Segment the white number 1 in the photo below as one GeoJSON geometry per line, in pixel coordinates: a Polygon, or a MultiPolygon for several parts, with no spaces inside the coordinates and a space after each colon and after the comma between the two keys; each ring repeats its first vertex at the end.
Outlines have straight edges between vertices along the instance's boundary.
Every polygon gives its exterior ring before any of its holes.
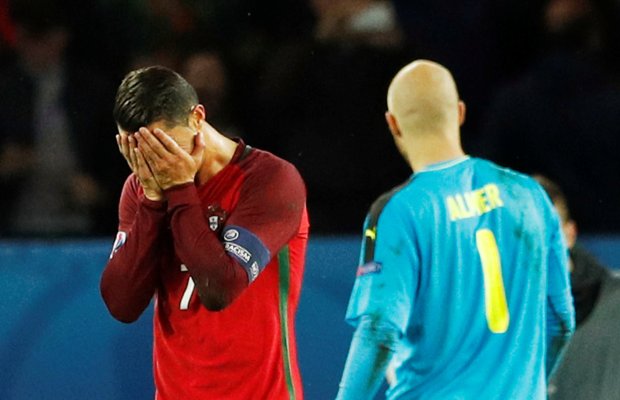
{"type": "MultiPolygon", "coordinates": [[[[181,299],[180,306],[180,310],[187,310],[189,307],[189,303],[191,299],[191,297],[195,287],[195,283],[192,277],[190,275],[187,286],[181,299]]],[[[183,264],[181,264],[180,268],[182,272],[187,272],[188,268],[183,264]]]]}

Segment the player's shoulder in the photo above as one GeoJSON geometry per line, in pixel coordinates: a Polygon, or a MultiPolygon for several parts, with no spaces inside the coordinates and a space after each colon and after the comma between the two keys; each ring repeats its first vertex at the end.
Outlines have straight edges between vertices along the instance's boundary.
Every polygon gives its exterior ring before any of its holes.
{"type": "Polygon", "coordinates": [[[247,154],[246,157],[250,164],[261,169],[266,168],[270,170],[278,171],[282,170],[287,171],[298,171],[294,165],[269,151],[246,145],[244,152],[247,154]]]}
{"type": "Polygon", "coordinates": [[[385,211],[388,204],[393,204],[395,200],[403,191],[403,190],[409,186],[410,180],[407,180],[399,185],[385,192],[375,199],[375,200],[370,207],[367,215],[370,225],[376,225],[377,222],[382,213],[385,211]]]}
{"type": "Polygon", "coordinates": [[[303,185],[303,180],[297,168],[291,163],[279,157],[268,151],[245,145],[243,153],[236,162],[243,171],[247,181],[253,184],[275,184],[295,187],[295,185],[303,185]]]}
{"type": "Polygon", "coordinates": [[[545,215],[552,214],[553,206],[546,192],[540,184],[531,176],[521,172],[516,171],[512,169],[500,166],[490,161],[482,159],[478,159],[480,164],[495,171],[497,181],[504,189],[509,191],[514,198],[518,198],[522,200],[527,199],[535,204],[537,209],[542,210],[545,215]]]}
{"type": "Polygon", "coordinates": [[[518,186],[525,188],[523,189],[531,190],[535,192],[539,192],[542,189],[538,182],[529,175],[497,164],[489,160],[480,158],[471,158],[475,163],[476,167],[486,171],[487,173],[496,175],[498,180],[507,185],[518,186]]]}

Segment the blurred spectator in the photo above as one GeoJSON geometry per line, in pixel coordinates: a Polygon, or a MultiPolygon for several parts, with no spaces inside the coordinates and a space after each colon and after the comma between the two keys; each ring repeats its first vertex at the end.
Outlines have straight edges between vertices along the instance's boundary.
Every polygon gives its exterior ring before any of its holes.
{"type": "MultiPolygon", "coordinates": [[[[405,164],[392,149],[394,145],[385,123],[385,94],[391,78],[404,61],[402,50],[391,41],[376,41],[372,35],[343,34],[348,30],[327,32],[321,28],[324,20],[341,19],[345,9],[350,17],[376,4],[363,0],[341,0],[328,2],[312,0],[310,4],[317,18],[316,37],[288,43],[280,47],[263,67],[255,100],[253,119],[260,138],[259,144],[265,148],[276,151],[298,167],[308,186],[308,204],[312,227],[315,232],[357,232],[367,209],[376,195],[408,177],[410,172],[405,164]]],[[[376,28],[392,32],[394,24],[381,22],[376,28]]]]}
{"type": "Polygon", "coordinates": [[[241,133],[231,106],[231,101],[229,87],[229,80],[227,68],[221,56],[215,51],[202,50],[191,53],[186,57],[182,63],[180,70],[183,76],[197,92],[200,103],[205,106],[209,123],[215,126],[220,131],[229,137],[240,137],[241,133]]]}
{"type": "Polygon", "coordinates": [[[6,66],[10,60],[15,42],[15,33],[13,23],[9,17],[8,8],[8,0],[0,0],[0,69],[6,66]]]}
{"type": "Polygon", "coordinates": [[[569,263],[571,275],[571,288],[573,296],[576,315],[576,321],[578,328],[584,322],[593,310],[599,298],[601,287],[604,281],[608,278],[609,270],[600,264],[597,259],[577,242],[577,224],[570,214],[567,199],[558,185],[549,179],[541,175],[534,175],[535,179],[542,185],[552,201],[558,213],[569,252],[569,263]]]}
{"type": "Polygon", "coordinates": [[[483,135],[478,146],[484,156],[512,168],[528,173],[539,172],[553,179],[564,189],[575,217],[585,231],[617,230],[620,225],[620,185],[616,184],[620,171],[620,158],[616,155],[620,145],[620,92],[617,82],[601,60],[600,27],[594,17],[599,2],[584,0],[550,0],[545,11],[547,49],[523,77],[500,90],[488,113],[483,135]]]}
{"type": "Polygon", "coordinates": [[[16,61],[2,72],[0,80],[0,92],[7,99],[0,108],[0,183],[2,195],[1,204],[3,211],[0,232],[5,235],[21,235],[51,236],[92,234],[110,230],[110,217],[114,211],[108,204],[119,163],[115,163],[111,155],[115,149],[113,137],[115,130],[110,116],[113,93],[99,76],[76,65],[67,59],[66,53],[72,35],[67,22],[67,15],[60,2],[40,0],[15,0],[10,4],[15,26],[15,41],[16,61]]]}
{"type": "MultiPolygon", "coordinates": [[[[188,2],[183,0],[147,0],[134,10],[136,21],[132,24],[134,28],[130,29],[126,34],[137,37],[133,45],[133,51],[129,57],[127,69],[132,70],[154,65],[160,65],[176,70],[182,53],[188,48],[195,38],[200,23],[198,17],[188,2]]],[[[119,13],[125,2],[117,8],[119,13]]]]}
{"type": "Polygon", "coordinates": [[[402,34],[396,20],[395,12],[390,1],[382,0],[311,0],[312,7],[317,17],[317,22],[315,30],[315,36],[319,41],[347,43],[360,43],[380,47],[399,47],[402,43],[402,34]]]}
{"type": "Polygon", "coordinates": [[[571,283],[576,313],[577,329],[561,363],[549,386],[549,400],[585,399],[592,400],[608,400],[620,398],[620,382],[617,378],[617,369],[620,362],[620,320],[617,316],[620,306],[620,280],[616,278],[577,242],[577,225],[571,216],[567,200],[559,186],[544,176],[534,176],[548,193],[558,212],[570,252],[571,283]]]}

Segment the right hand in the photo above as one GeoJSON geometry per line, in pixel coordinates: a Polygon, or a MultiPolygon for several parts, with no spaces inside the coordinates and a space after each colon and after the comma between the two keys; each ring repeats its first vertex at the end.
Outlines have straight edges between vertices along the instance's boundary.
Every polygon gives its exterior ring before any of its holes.
{"type": "Polygon", "coordinates": [[[138,178],[143,188],[145,197],[153,201],[161,201],[164,199],[163,192],[161,188],[147,164],[142,153],[136,152],[137,142],[133,135],[129,135],[124,132],[120,132],[116,137],[117,144],[120,152],[126,160],[131,169],[138,178]]]}

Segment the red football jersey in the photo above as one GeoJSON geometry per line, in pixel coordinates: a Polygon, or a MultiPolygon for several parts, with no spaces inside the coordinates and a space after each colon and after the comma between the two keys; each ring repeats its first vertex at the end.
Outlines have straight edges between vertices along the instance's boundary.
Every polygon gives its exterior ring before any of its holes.
{"type": "Polygon", "coordinates": [[[185,185],[166,191],[167,202],[152,202],[145,198],[137,178],[131,174],[124,186],[119,209],[119,233],[101,281],[102,295],[111,313],[121,321],[130,322],[138,318],[155,294],[154,337],[154,373],[157,400],[249,399],[303,399],[301,379],[297,361],[294,321],[301,288],[308,231],[304,184],[296,169],[290,164],[267,152],[251,148],[240,142],[230,163],[202,186],[185,185]],[[232,302],[220,311],[210,311],[201,303],[200,285],[216,287],[232,302]]]}

